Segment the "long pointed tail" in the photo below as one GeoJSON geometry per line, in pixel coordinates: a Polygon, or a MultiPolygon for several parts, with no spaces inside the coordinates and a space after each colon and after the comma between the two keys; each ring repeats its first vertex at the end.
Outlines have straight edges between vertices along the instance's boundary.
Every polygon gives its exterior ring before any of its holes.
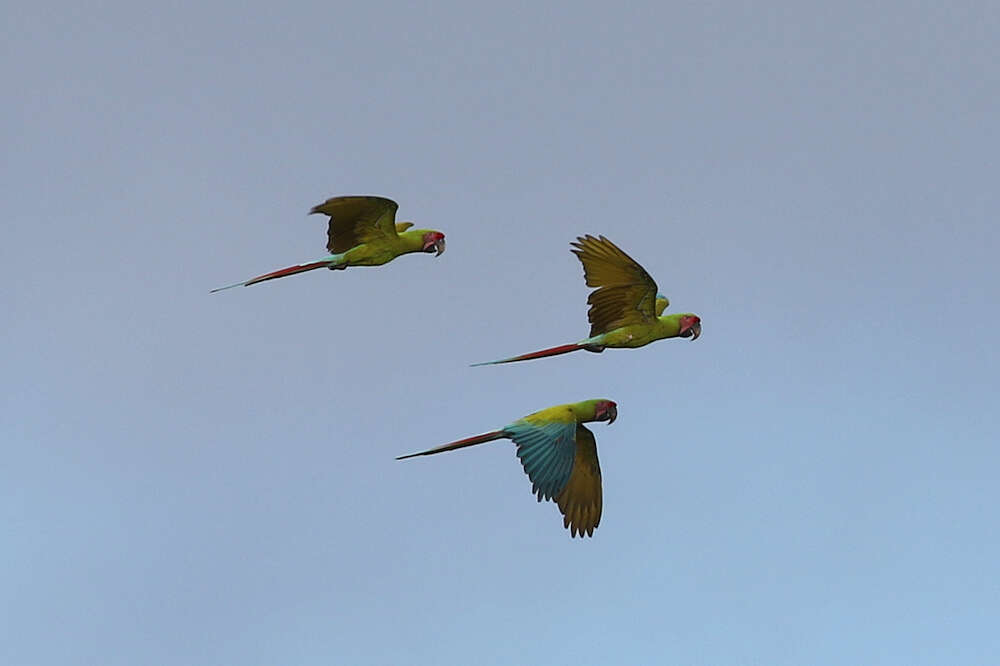
{"type": "Polygon", "coordinates": [[[336,259],[328,258],[317,261],[293,266],[255,277],[249,280],[213,289],[209,293],[213,293],[235,287],[244,286],[249,286],[261,282],[299,273],[330,266],[336,259]]]}
{"type": "Polygon", "coordinates": [[[471,364],[472,367],[496,364],[501,364],[535,359],[563,354],[579,350],[585,348],[584,345],[573,343],[542,350],[508,358],[486,362],[482,362],[471,364]]]}
{"type": "Polygon", "coordinates": [[[471,437],[424,451],[416,453],[400,456],[395,459],[399,460],[420,456],[429,455],[475,445],[503,438],[509,437],[503,430],[499,430],[488,433],[471,437]]]}

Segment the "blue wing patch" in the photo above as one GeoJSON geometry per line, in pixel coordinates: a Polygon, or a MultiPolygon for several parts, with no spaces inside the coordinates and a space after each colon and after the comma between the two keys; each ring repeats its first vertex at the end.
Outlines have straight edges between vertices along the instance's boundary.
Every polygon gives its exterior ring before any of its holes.
{"type": "Polygon", "coordinates": [[[504,431],[517,445],[516,453],[527,475],[532,483],[532,492],[537,495],[539,503],[542,499],[551,500],[563,490],[569,480],[576,455],[576,423],[549,423],[542,425],[533,424],[521,420],[507,426],[504,431]]]}

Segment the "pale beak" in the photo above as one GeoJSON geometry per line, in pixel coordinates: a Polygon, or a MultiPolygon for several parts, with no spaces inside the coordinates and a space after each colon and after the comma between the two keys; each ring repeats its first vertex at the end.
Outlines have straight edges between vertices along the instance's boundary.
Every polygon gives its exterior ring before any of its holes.
{"type": "Polygon", "coordinates": [[[701,333],[701,323],[700,320],[681,330],[678,337],[689,338],[693,341],[697,339],[701,333]]]}

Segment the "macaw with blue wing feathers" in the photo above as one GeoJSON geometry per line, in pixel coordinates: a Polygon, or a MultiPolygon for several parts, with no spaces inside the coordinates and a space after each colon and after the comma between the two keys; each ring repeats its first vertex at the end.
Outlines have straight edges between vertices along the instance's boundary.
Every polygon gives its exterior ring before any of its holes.
{"type": "Polygon", "coordinates": [[[516,453],[532,485],[532,490],[540,502],[544,499],[556,502],[564,518],[564,526],[570,530],[572,536],[591,536],[600,522],[602,510],[602,495],[601,476],[594,434],[582,423],[598,421],[613,422],[617,416],[617,404],[604,398],[551,407],[531,414],[510,424],[499,430],[468,438],[421,452],[398,457],[397,460],[434,454],[479,444],[499,439],[512,439],[517,446],[516,453]]]}
{"type": "Polygon", "coordinates": [[[601,352],[608,348],[639,348],[657,340],[676,337],[697,339],[701,332],[701,318],[692,313],[664,315],[664,311],[669,305],[669,300],[659,292],[655,281],[638,263],[605,237],[596,238],[588,235],[577,238],[572,251],[582,263],[587,286],[596,288],[588,297],[589,308],[588,319],[591,324],[590,337],[581,341],[508,358],[472,364],[476,366],[501,364],[547,357],[582,350],[601,352]]]}
{"type": "Polygon", "coordinates": [[[233,284],[210,290],[214,292],[241,286],[249,286],[261,282],[321,268],[337,270],[353,266],[380,266],[404,254],[420,252],[442,254],[445,250],[445,235],[440,231],[425,229],[411,229],[413,222],[394,222],[398,204],[390,199],[374,196],[342,196],[332,198],[311,208],[310,214],[322,213],[329,216],[327,250],[332,254],[322,259],[289,267],[233,284]]]}

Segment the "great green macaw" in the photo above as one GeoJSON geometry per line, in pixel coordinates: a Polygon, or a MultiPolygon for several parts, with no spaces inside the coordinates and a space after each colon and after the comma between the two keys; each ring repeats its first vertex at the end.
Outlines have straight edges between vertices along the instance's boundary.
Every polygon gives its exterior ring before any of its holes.
{"type": "Polygon", "coordinates": [[[239,286],[246,286],[319,268],[342,269],[352,266],[380,266],[404,254],[419,252],[442,254],[445,250],[445,235],[440,231],[424,229],[411,229],[413,222],[394,222],[398,204],[387,198],[372,196],[343,196],[331,198],[311,209],[310,214],[320,213],[330,216],[327,249],[332,255],[325,258],[279,270],[245,281],[210,290],[214,292],[239,286]]]}
{"type": "Polygon", "coordinates": [[[658,292],[656,283],[640,265],[607,238],[587,235],[572,243],[573,251],[582,263],[587,286],[596,288],[588,297],[589,308],[590,337],[581,341],[508,358],[473,364],[477,366],[515,362],[562,354],[583,349],[598,353],[607,348],[638,348],[660,339],[679,337],[696,340],[701,332],[701,320],[697,315],[690,313],[663,315],[663,311],[669,306],[669,300],[658,292]]]}
{"type": "Polygon", "coordinates": [[[591,536],[600,521],[602,510],[602,495],[601,476],[594,434],[583,423],[597,421],[613,422],[617,416],[617,404],[604,398],[546,408],[524,417],[499,430],[461,440],[422,452],[401,456],[397,460],[443,452],[505,438],[513,440],[517,447],[516,453],[532,485],[532,491],[541,503],[542,499],[555,501],[564,517],[564,527],[570,529],[572,536],[591,536]]]}

